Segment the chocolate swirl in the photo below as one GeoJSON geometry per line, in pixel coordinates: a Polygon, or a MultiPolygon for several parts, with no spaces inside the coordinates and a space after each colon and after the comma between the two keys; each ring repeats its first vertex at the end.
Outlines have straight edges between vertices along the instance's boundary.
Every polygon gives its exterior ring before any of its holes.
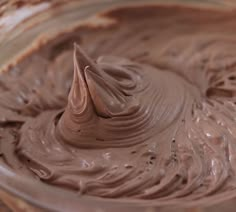
{"type": "MultiPolygon", "coordinates": [[[[62,141],[70,143],[79,147],[91,148],[126,147],[141,143],[153,138],[169,125],[178,115],[184,101],[183,97],[176,95],[174,100],[168,97],[173,93],[164,82],[168,78],[173,78],[171,74],[158,74],[158,77],[152,77],[152,73],[159,72],[154,68],[147,65],[142,65],[123,58],[109,56],[99,57],[96,64],[76,45],[74,56],[74,78],[66,109],[59,121],[57,128],[62,141]],[[180,106],[176,108],[170,101],[176,102],[178,98],[180,102],[180,106]],[[173,106],[169,108],[161,108],[160,103],[173,106]],[[163,113],[169,116],[167,122],[165,116],[158,115],[163,113]],[[163,89],[167,93],[163,97],[163,89]],[[173,113],[168,112],[173,110],[173,113]]],[[[177,84],[175,89],[180,89],[180,93],[184,93],[182,85],[177,84]]]]}

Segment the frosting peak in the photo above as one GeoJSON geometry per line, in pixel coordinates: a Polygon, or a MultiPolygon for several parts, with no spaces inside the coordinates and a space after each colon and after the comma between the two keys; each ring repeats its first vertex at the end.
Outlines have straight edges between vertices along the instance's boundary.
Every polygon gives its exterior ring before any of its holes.
{"type": "Polygon", "coordinates": [[[143,96],[148,95],[151,91],[150,86],[154,86],[154,81],[151,85],[150,78],[145,76],[145,73],[155,71],[155,69],[147,65],[142,65],[123,58],[111,56],[103,56],[98,58],[95,63],[76,43],[74,46],[74,75],[72,84],[68,99],[68,103],[63,114],[58,123],[57,130],[59,136],[64,141],[77,146],[88,148],[97,146],[103,148],[119,146],[131,146],[144,140],[137,137],[142,137],[146,134],[149,127],[154,124],[144,119],[143,115],[152,112],[148,104],[142,103],[143,96]],[[121,127],[127,120],[130,124],[130,132],[127,131],[127,127],[121,127]],[[145,128],[146,130],[142,132],[140,128],[145,128]],[[141,132],[138,136],[139,131],[141,132]]]}

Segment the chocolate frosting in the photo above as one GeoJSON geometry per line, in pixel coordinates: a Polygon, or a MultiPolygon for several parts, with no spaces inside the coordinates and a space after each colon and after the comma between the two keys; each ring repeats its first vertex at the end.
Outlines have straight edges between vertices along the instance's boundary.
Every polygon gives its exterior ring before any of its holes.
{"type": "Polygon", "coordinates": [[[116,20],[116,24],[102,28],[81,28],[68,35],[42,47],[40,51],[33,53],[20,64],[8,72],[1,75],[0,82],[0,111],[1,137],[0,148],[1,160],[18,174],[31,177],[49,184],[77,191],[77,193],[109,198],[148,199],[161,200],[185,199],[193,200],[227,192],[236,192],[236,180],[235,176],[236,166],[236,122],[235,117],[236,111],[235,40],[232,26],[234,13],[171,7],[145,7],[141,8],[124,8],[107,13],[105,16],[116,20]],[[224,32],[220,30],[218,24],[224,25],[224,32]]]}

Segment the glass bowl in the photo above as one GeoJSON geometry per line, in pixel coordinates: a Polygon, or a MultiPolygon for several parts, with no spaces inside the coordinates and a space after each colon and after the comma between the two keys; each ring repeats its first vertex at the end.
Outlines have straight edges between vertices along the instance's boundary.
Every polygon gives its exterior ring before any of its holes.
{"type": "MultiPolygon", "coordinates": [[[[114,8],[126,6],[134,6],[146,4],[168,4],[183,5],[191,7],[213,8],[217,9],[232,10],[235,6],[234,1],[186,0],[110,0],[62,1],[46,1],[8,1],[1,6],[0,15],[0,26],[1,30],[0,35],[0,70],[3,71],[13,67],[15,63],[28,54],[29,47],[37,49],[38,47],[37,43],[46,43],[51,40],[62,31],[69,31],[89,20],[93,20],[94,24],[99,25],[104,23],[108,20],[94,18],[94,15],[114,8]]],[[[212,211],[216,212],[225,211],[235,211],[236,204],[236,200],[234,196],[227,200],[221,197],[221,202],[217,201],[209,206],[207,202],[203,203],[197,201],[168,204],[162,203],[153,203],[142,201],[138,203],[130,201],[125,202],[119,199],[109,200],[96,197],[83,196],[79,198],[76,193],[58,188],[36,181],[22,177],[17,176],[9,167],[6,167],[0,163],[0,199],[14,211],[70,211],[93,212],[133,212],[173,212],[201,212],[212,211]]]]}

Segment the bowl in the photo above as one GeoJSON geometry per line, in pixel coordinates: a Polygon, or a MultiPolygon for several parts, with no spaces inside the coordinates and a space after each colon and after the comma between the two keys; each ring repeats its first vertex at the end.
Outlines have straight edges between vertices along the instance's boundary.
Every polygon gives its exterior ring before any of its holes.
{"type": "MultiPolygon", "coordinates": [[[[109,24],[109,20],[95,17],[97,13],[102,13],[112,9],[129,6],[156,5],[182,5],[189,7],[195,8],[223,10],[231,10],[236,6],[233,1],[223,1],[184,0],[148,0],[144,1],[140,0],[103,0],[69,1],[61,0],[55,2],[46,0],[44,1],[10,1],[4,4],[3,2],[0,21],[0,50],[5,53],[0,54],[0,71],[6,71],[14,67],[19,62],[29,54],[29,48],[36,50],[40,48],[39,43],[44,45],[62,32],[69,32],[75,28],[88,22],[92,23],[99,26],[109,24]]],[[[151,203],[143,201],[139,203],[132,201],[125,201],[117,199],[105,199],[97,197],[85,196],[79,196],[73,192],[59,188],[15,174],[11,168],[6,166],[0,160],[0,198],[12,211],[66,211],[97,212],[133,212],[197,212],[203,212],[212,211],[216,212],[225,211],[235,211],[236,204],[236,200],[234,195],[225,199],[221,197],[213,203],[212,201],[202,203],[201,201],[193,201],[169,204],[154,202],[151,203]]]]}

